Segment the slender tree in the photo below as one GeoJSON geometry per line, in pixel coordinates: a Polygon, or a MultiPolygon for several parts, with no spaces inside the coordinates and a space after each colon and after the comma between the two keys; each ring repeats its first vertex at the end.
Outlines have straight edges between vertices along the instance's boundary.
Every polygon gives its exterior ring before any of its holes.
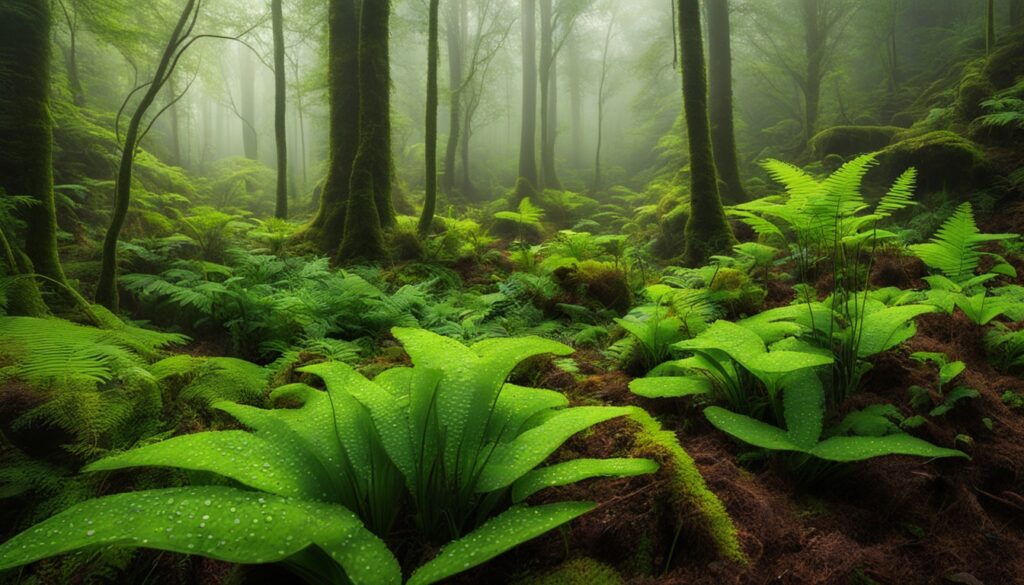
{"type": "Polygon", "coordinates": [[[678,0],[678,11],[683,100],[689,146],[691,190],[690,197],[690,212],[685,229],[685,245],[684,260],[688,265],[696,266],[704,263],[710,255],[728,250],[735,241],[721,202],[713,153],[707,105],[708,91],[699,0],[678,0]]]}
{"type": "Polygon", "coordinates": [[[78,15],[77,2],[73,0],[59,0],[59,4],[67,26],[69,35],[69,44],[64,50],[65,61],[69,83],[72,94],[73,103],[81,108],[86,102],[84,90],[79,72],[77,50],[78,22],[78,15]]]}
{"type": "Polygon", "coordinates": [[[437,190],[437,127],[438,101],[438,60],[439,56],[438,23],[439,0],[429,0],[427,90],[425,130],[426,137],[425,154],[425,200],[418,228],[421,235],[426,235],[430,231],[433,221],[436,206],[437,190]]]}
{"type": "Polygon", "coordinates": [[[1010,11],[1009,18],[1010,26],[1015,30],[1024,31],[1024,0],[1010,0],[1009,11],[1010,11]]]}
{"type": "Polygon", "coordinates": [[[995,4],[994,0],[987,0],[986,23],[986,33],[985,37],[986,45],[986,54],[990,54],[994,48],[996,42],[995,21],[995,4]]]}
{"type": "Polygon", "coordinates": [[[285,220],[288,216],[288,157],[286,116],[287,112],[286,103],[286,81],[283,12],[282,0],[272,0],[272,19],[274,54],[275,102],[275,129],[277,164],[277,175],[275,217],[285,220]]]}
{"type": "Polygon", "coordinates": [[[240,115],[242,123],[243,139],[243,149],[245,157],[255,161],[259,155],[258,140],[255,124],[255,92],[256,72],[253,57],[247,47],[238,46],[240,89],[240,115]]]}
{"type": "Polygon", "coordinates": [[[455,190],[456,180],[456,160],[459,143],[462,137],[462,120],[463,116],[462,97],[464,89],[464,81],[463,77],[466,34],[465,0],[453,0],[447,4],[446,17],[446,36],[448,55],[449,83],[449,133],[444,162],[443,187],[446,193],[452,194],[455,190]]]}
{"type": "Polygon", "coordinates": [[[15,314],[39,315],[46,312],[36,282],[28,275],[38,273],[63,283],[64,277],[58,256],[52,170],[52,121],[50,115],[50,71],[52,14],[50,3],[36,0],[4,0],[0,5],[0,196],[28,196],[34,203],[21,209],[26,226],[23,246],[18,245],[11,234],[5,234],[0,225],[0,249],[11,273],[22,275],[8,292],[9,310],[15,314]]]}
{"type": "Polygon", "coordinates": [[[615,20],[614,15],[609,21],[606,31],[602,54],[601,73],[597,90],[597,132],[593,183],[590,191],[595,193],[601,188],[601,159],[603,143],[603,132],[605,113],[605,106],[609,96],[608,85],[609,52],[615,20]]]}
{"type": "Polygon", "coordinates": [[[535,193],[539,183],[536,155],[537,93],[536,22],[536,0],[521,0],[522,17],[522,60],[523,80],[522,113],[518,177],[515,194],[520,198],[529,196],[535,193]]]}
{"type": "Polygon", "coordinates": [[[553,0],[539,0],[540,14],[540,70],[539,74],[540,96],[541,163],[539,171],[539,189],[560,188],[554,167],[554,159],[553,154],[550,150],[549,135],[551,131],[550,124],[551,115],[550,98],[551,87],[555,56],[554,51],[554,27],[553,0]]]}
{"type": "Polygon", "coordinates": [[[395,222],[395,212],[391,199],[392,160],[390,134],[390,104],[389,41],[390,0],[362,0],[360,12],[359,47],[358,53],[360,106],[359,115],[359,145],[352,167],[344,234],[338,256],[343,260],[375,260],[385,257],[383,229],[395,222]]]}
{"type": "Polygon", "coordinates": [[[723,200],[729,203],[738,203],[748,199],[739,172],[734,127],[730,17],[729,0],[707,0],[706,5],[708,44],[709,95],[709,112],[715,164],[719,174],[723,200]]]}
{"type": "Polygon", "coordinates": [[[318,211],[306,235],[322,253],[333,254],[338,250],[343,237],[353,163],[359,144],[359,116],[360,106],[358,49],[359,45],[359,13],[357,0],[330,0],[328,17],[328,61],[329,149],[327,173],[321,189],[318,211]]]}
{"type": "Polygon", "coordinates": [[[188,40],[197,18],[197,0],[187,0],[162,56],[152,80],[147,84],[140,86],[136,91],[145,91],[131,118],[126,131],[114,193],[114,212],[103,243],[101,269],[96,292],[96,302],[116,312],[118,306],[117,275],[117,243],[129,208],[134,160],[139,144],[145,133],[142,126],[144,118],[172,74],[181,52],[188,48],[188,40]]]}

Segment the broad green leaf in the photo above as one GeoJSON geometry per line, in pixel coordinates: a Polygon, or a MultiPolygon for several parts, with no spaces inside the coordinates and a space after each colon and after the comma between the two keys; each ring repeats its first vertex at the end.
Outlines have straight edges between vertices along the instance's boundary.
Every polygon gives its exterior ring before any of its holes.
{"type": "Polygon", "coordinates": [[[651,377],[634,379],[629,385],[630,390],[635,394],[649,398],[660,398],[679,397],[709,393],[712,389],[712,385],[706,377],[688,376],[667,376],[663,377],[651,377]]]}
{"type": "Polygon", "coordinates": [[[212,472],[252,488],[283,496],[322,499],[328,483],[315,459],[292,445],[265,439],[252,433],[241,431],[218,431],[179,436],[100,460],[86,467],[85,471],[107,471],[144,466],[158,466],[212,472]]]}
{"type": "Polygon", "coordinates": [[[542,424],[523,433],[510,442],[498,445],[481,473],[475,489],[479,493],[494,491],[510,485],[542,462],[562,445],[571,436],[592,426],[608,420],[630,414],[632,410],[628,407],[584,406],[559,411],[542,424]]]}
{"type": "Polygon", "coordinates": [[[912,319],[924,314],[935,312],[935,307],[926,305],[904,305],[902,306],[890,307],[864,315],[858,350],[858,357],[865,358],[881,353],[898,345],[913,336],[916,329],[912,319]]]}
{"type": "Polygon", "coordinates": [[[779,428],[744,415],[737,414],[720,407],[711,406],[705,409],[704,414],[711,424],[720,430],[742,441],[757,447],[778,451],[801,451],[802,449],[790,439],[787,432],[779,428]]]}
{"type": "Polygon", "coordinates": [[[563,393],[545,389],[525,387],[507,383],[503,387],[498,397],[487,433],[488,440],[501,443],[510,440],[525,430],[524,426],[536,415],[550,409],[563,408],[569,406],[569,401],[563,393]]]}
{"type": "Polygon", "coordinates": [[[817,375],[811,370],[802,370],[789,375],[783,380],[783,395],[784,415],[790,441],[803,449],[810,449],[819,441],[822,430],[825,406],[823,385],[817,375]]]}
{"type": "Polygon", "coordinates": [[[198,554],[220,560],[239,563],[265,563],[283,561],[310,546],[318,546],[343,568],[349,579],[356,585],[397,585],[401,583],[401,573],[397,562],[383,542],[364,528],[356,516],[341,506],[293,499],[223,487],[207,486],[163,489],[113,495],[84,502],[56,515],[0,545],[0,569],[6,569],[65,552],[96,546],[122,546],[150,548],[188,554],[198,554]]]}
{"type": "Polygon", "coordinates": [[[714,349],[724,352],[731,358],[745,367],[749,358],[765,353],[766,349],[764,342],[756,333],[740,325],[724,320],[718,320],[696,338],[675,343],[674,347],[685,350],[699,350],[714,349]]]}
{"type": "Polygon", "coordinates": [[[781,350],[765,353],[747,358],[745,365],[751,372],[773,375],[785,374],[798,370],[831,364],[834,361],[832,357],[814,353],[781,350]]]}
{"type": "Polygon", "coordinates": [[[942,448],[907,434],[899,433],[878,437],[841,436],[828,439],[815,446],[809,453],[822,459],[841,462],[850,462],[888,455],[908,455],[932,458],[957,457],[968,458],[966,454],[958,450],[942,448]]]}
{"type": "Polygon", "coordinates": [[[635,458],[615,458],[611,459],[576,459],[532,470],[512,485],[512,502],[521,502],[536,492],[549,487],[567,485],[586,479],[597,477],[627,477],[655,473],[660,466],[652,460],[635,458]]]}
{"type": "Polygon", "coordinates": [[[566,502],[533,507],[514,506],[467,535],[447,545],[439,555],[414,572],[406,585],[430,585],[483,563],[500,554],[572,520],[592,510],[596,504],[581,502],[566,502]]]}

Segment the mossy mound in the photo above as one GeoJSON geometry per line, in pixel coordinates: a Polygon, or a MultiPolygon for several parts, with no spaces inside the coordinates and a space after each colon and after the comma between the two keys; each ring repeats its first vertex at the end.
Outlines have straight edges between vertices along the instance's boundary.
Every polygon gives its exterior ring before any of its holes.
{"type": "Polygon", "coordinates": [[[589,558],[584,557],[570,560],[550,571],[539,575],[531,575],[516,581],[514,585],[620,585],[624,583],[623,578],[611,567],[589,558]]]}
{"type": "Polygon", "coordinates": [[[846,158],[869,152],[880,150],[891,144],[896,135],[904,129],[894,126],[835,126],[819,133],[811,139],[809,146],[813,155],[817,159],[822,160],[831,155],[837,155],[846,158]]]}
{"type": "Polygon", "coordinates": [[[971,192],[990,183],[993,177],[993,170],[979,146],[967,138],[950,131],[935,131],[899,141],[882,150],[878,158],[879,166],[868,175],[881,184],[888,185],[910,166],[918,169],[918,192],[925,193],[945,190],[965,192],[971,192]]]}
{"type": "Polygon", "coordinates": [[[633,304],[633,295],[625,274],[620,268],[610,263],[587,260],[574,265],[557,268],[552,275],[558,284],[570,297],[571,303],[598,309],[610,309],[620,314],[625,314],[633,304]]]}
{"type": "Polygon", "coordinates": [[[733,268],[721,268],[709,284],[709,289],[716,301],[724,305],[728,310],[729,314],[737,316],[754,314],[760,311],[763,307],[766,296],[765,290],[753,282],[751,278],[743,271],[733,268]]]}
{"type": "Polygon", "coordinates": [[[689,206],[680,204],[661,216],[659,222],[659,233],[652,245],[652,253],[659,259],[667,260],[679,257],[685,250],[685,228],[689,218],[689,206]]]}

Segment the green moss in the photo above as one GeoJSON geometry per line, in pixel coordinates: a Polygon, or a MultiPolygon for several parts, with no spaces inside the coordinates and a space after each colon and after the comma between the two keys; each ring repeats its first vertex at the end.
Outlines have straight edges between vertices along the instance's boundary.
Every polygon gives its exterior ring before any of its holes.
{"type": "Polygon", "coordinates": [[[625,274],[619,267],[607,262],[589,260],[556,269],[553,275],[560,287],[571,295],[573,303],[591,307],[611,309],[620,314],[625,314],[633,304],[633,295],[625,274]]]}
{"type": "Polygon", "coordinates": [[[809,145],[815,158],[822,159],[830,155],[837,155],[846,158],[869,152],[877,151],[889,145],[895,137],[902,129],[895,126],[836,126],[822,131],[812,138],[809,145]]]}
{"type": "Polygon", "coordinates": [[[685,240],[684,235],[686,225],[689,219],[689,205],[679,205],[670,211],[660,216],[659,227],[659,234],[652,246],[652,253],[658,258],[667,260],[679,257],[685,249],[685,240]]]}
{"type": "Polygon", "coordinates": [[[663,429],[659,422],[640,408],[634,410],[630,418],[640,426],[635,438],[636,451],[632,455],[649,457],[658,461],[669,475],[669,488],[678,506],[697,509],[709,536],[718,552],[723,558],[743,563],[747,562],[735,525],[721,501],[708,487],[693,460],[682,447],[674,432],[663,429]]]}
{"type": "Polygon", "coordinates": [[[993,173],[984,153],[977,144],[951,131],[936,131],[904,139],[882,150],[878,158],[880,165],[868,175],[884,184],[889,184],[910,166],[918,169],[918,192],[925,193],[944,190],[959,191],[972,191],[991,182],[993,173]]]}
{"type": "Polygon", "coordinates": [[[180,354],[157,362],[150,367],[151,372],[164,389],[184,400],[193,401],[205,406],[224,400],[248,404],[261,404],[270,374],[265,368],[240,359],[222,357],[206,358],[180,354]]]}
{"type": "Polygon", "coordinates": [[[624,583],[623,578],[611,567],[592,559],[584,557],[570,560],[550,571],[540,575],[533,575],[514,581],[515,585],[620,585],[624,583]]]}
{"type": "Polygon", "coordinates": [[[709,285],[709,289],[716,301],[725,305],[728,309],[731,316],[748,315],[756,313],[762,309],[766,294],[762,288],[753,282],[749,275],[741,270],[730,268],[722,268],[717,272],[709,285]]]}
{"type": "Polygon", "coordinates": [[[980,103],[996,93],[996,88],[982,70],[982,64],[980,62],[970,67],[958,86],[955,104],[955,109],[959,117],[964,120],[972,120],[985,113],[980,103]]]}

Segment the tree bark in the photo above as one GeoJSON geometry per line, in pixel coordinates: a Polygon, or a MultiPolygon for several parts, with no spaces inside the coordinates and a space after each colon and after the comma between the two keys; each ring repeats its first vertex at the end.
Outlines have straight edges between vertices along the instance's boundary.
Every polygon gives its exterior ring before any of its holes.
{"type": "Polygon", "coordinates": [[[986,42],[986,54],[990,54],[994,48],[996,43],[995,20],[995,4],[994,0],[987,0],[986,25],[986,34],[985,38],[986,42]]]}
{"type": "Polygon", "coordinates": [[[391,176],[392,166],[390,132],[390,99],[389,40],[390,0],[363,0],[360,12],[359,47],[358,53],[360,106],[359,117],[359,146],[353,163],[344,233],[338,257],[345,261],[382,259],[385,255],[383,228],[392,225],[395,220],[395,211],[391,199],[391,176]]]}
{"type": "Polygon", "coordinates": [[[550,91],[554,56],[553,43],[554,28],[552,0],[539,0],[540,12],[540,104],[541,162],[538,189],[542,190],[550,187],[556,188],[557,179],[555,176],[553,155],[550,151],[551,145],[549,141],[550,125],[550,91]]]}
{"type": "Polygon", "coordinates": [[[286,115],[287,111],[286,100],[286,83],[285,56],[282,0],[272,0],[272,18],[274,53],[275,98],[275,130],[277,161],[277,175],[275,217],[285,220],[288,216],[288,156],[286,115]]]}
{"type": "Polygon", "coordinates": [[[710,107],[709,112],[715,163],[719,174],[723,200],[729,203],[738,203],[748,199],[739,171],[735,138],[732,81],[731,35],[729,18],[729,0],[707,0],[706,7],[708,43],[708,59],[710,107]]]}
{"type": "Polygon", "coordinates": [[[438,104],[438,61],[439,57],[438,20],[439,0],[430,0],[428,23],[428,53],[425,134],[426,141],[425,148],[425,200],[418,228],[420,234],[425,235],[430,232],[433,222],[436,207],[437,189],[437,126],[438,104]]]}
{"type": "Polygon", "coordinates": [[[255,127],[255,80],[256,76],[255,65],[247,47],[239,46],[240,106],[240,116],[242,120],[243,132],[243,146],[244,156],[251,160],[258,160],[258,137],[255,127]]]}
{"type": "MultiPolygon", "coordinates": [[[[15,248],[7,257],[14,262],[10,270],[15,274],[42,274],[63,283],[65,279],[58,256],[56,234],[57,229],[52,176],[52,121],[50,115],[50,70],[52,17],[50,3],[36,0],[5,0],[0,6],[0,196],[30,196],[36,203],[21,210],[22,217],[26,223],[24,246],[20,247],[5,238],[6,247],[15,248]]],[[[30,277],[19,278],[9,294],[11,313],[37,315],[46,312],[36,282],[30,277]]]]}
{"type": "Polygon", "coordinates": [[[582,78],[579,51],[576,43],[572,43],[569,48],[568,58],[569,70],[569,86],[572,133],[572,160],[577,168],[582,167],[583,163],[582,155],[583,151],[582,92],[582,78]]]}
{"type": "Polygon", "coordinates": [[[329,7],[328,32],[329,151],[327,175],[322,186],[317,214],[307,234],[322,253],[333,254],[338,250],[343,236],[349,196],[349,183],[359,142],[359,111],[360,107],[358,50],[359,44],[359,13],[357,0],[331,0],[329,7]]]}
{"type": "Polygon", "coordinates": [[[1010,12],[1009,20],[1011,28],[1014,30],[1024,30],[1024,0],[1010,0],[1010,4],[1009,8],[1010,12]]]}
{"type": "Polygon", "coordinates": [[[139,145],[141,126],[144,117],[172,73],[174,64],[173,57],[178,49],[196,4],[196,0],[187,0],[178,22],[168,42],[153,78],[135,111],[128,125],[115,187],[114,200],[115,208],[103,244],[101,269],[96,294],[96,302],[104,306],[113,312],[117,311],[119,303],[117,285],[117,257],[116,252],[119,236],[129,208],[134,158],[139,145]]]}
{"type": "Polygon", "coordinates": [[[597,94],[597,134],[595,152],[594,174],[591,192],[595,193],[601,188],[601,155],[603,143],[604,107],[607,96],[606,91],[608,65],[608,57],[615,18],[609,20],[602,54],[601,73],[597,94]]]}
{"type": "Polygon", "coordinates": [[[516,194],[519,199],[534,194],[539,184],[538,170],[536,160],[537,86],[536,29],[536,0],[521,0],[522,16],[522,40],[523,48],[522,59],[523,81],[522,112],[518,178],[516,188],[516,194]]]}
{"type": "Polygon", "coordinates": [[[462,134],[461,122],[463,115],[462,98],[465,47],[464,43],[465,9],[464,0],[453,0],[448,6],[446,13],[446,36],[448,52],[449,84],[450,89],[449,132],[445,155],[443,175],[443,190],[450,195],[455,191],[456,163],[457,152],[462,134]]]}
{"type": "Polygon", "coordinates": [[[691,190],[690,197],[690,214],[685,227],[685,242],[684,261],[691,266],[700,266],[711,255],[729,250],[736,240],[726,219],[719,193],[717,174],[713,155],[707,104],[708,92],[701,24],[699,0],[678,0],[678,12],[681,53],[683,101],[689,146],[691,190]]]}

